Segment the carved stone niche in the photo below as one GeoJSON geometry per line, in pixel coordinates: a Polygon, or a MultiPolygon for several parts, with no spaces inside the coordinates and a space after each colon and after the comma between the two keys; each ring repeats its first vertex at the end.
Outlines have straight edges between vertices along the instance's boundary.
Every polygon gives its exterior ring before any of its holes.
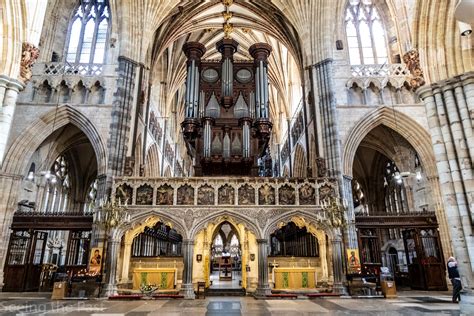
{"type": "Polygon", "coordinates": [[[319,188],[319,197],[320,201],[323,201],[331,198],[336,196],[335,190],[334,187],[333,187],[329,185],[324,185],[319,188]]]}
{"type": "Polygon", "coordinates": [[[204,185],[200,187],[199,187],[198,191],[197,202],[198,205],[214,205],[214,199],[215,197],[214,188],[208,185],[204,185]]]}
{"type": "Polygon", "coordinates": [[[221,205],[233,205],[234,203],[234,188],[227,184],[225,185],[220,187],[218,191],[218,204],[221,205]]]}
{"type": "Polygon", "coordinates": [[[166,185],[162,185],[157,189],[156,204],[159,205],[172,205],[173,203],[173,189],[170,185],[164,184],[166,185]]]}
{"type": "Polygon", "coordinates": [[[115,199],[118,204],[119,200],[121,203],[125,203],[126,202],[131,204],[132,203],[132,199],[133,191],[132,187],[126,184],[121,184],[123,185],[118,186],[116,190],[115,197],[115,199]]]}
{"type": "Polygon", "coordinates": [[[179,187],[177,191],[177,204],[180,205],[194,205],[194,188],[191,186],[186,184],[179,187]]]}
{"type": "Polygon", "coordinates": [[[260,187],[258,191],[259,193],[259,205],[275,205],[275,189],[269,185],[267,184],[266,184],[261,187],[260,187]]]}
{"type": "Polygon", "coordinates": [[[135,204],[138,205],[152,205],[153,203],[153,189],[150,185],[146,184],[143,185],[137,188],[136,195],[136,200],[135,204]]]}
{"type": "Polygon", "coordinates": [[[285,185],[279,188],[279,204],[282,205],[294,205],[296,200],[295,195],[295,189],[289,185],[285,185]]]}
{"type": "Polygon", "coordinates": [[[299,188],[299,204],[302,205],[315,205],[316,203],[315,189],[310,185],[309,184],[305,184],[299,188]]]}
{"type": "Polygon", "coordinates": [[[238,204],[241,205],[254,205],[255,203],[255,189],[246,183],[245,185],[244,185],[238,189],[238,204]]]}

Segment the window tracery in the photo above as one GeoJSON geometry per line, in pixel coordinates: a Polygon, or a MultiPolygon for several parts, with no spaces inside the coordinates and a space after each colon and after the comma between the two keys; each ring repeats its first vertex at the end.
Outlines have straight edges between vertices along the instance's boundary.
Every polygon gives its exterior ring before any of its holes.
{"type": "Polygon", "coordinates": [[[66,62],[77,63],[102,64],[104,60],[106,49],[106,45],[108,38],[109,23],[110,17],[108,0],[81,0],[70,23],[66,55],[66,62]]]}
{"type": "Polygon", "coordinates": [[[372,64],[383,64],[388,62],[387,44],[383,22],[376,7],[371,0],[350,0],[346,10],[345,19],[346,32],[350,61],[351,65],[372,64]]]}
{"type": "Polygon", "coordinates": [[[45,193],[43,201],[43,213],[63,213],[67,211],[71,189],[71,186],[69,172],[69,166],[68,162],[64,156],[60,155],[55,161],[47,178],[45,193]]]}

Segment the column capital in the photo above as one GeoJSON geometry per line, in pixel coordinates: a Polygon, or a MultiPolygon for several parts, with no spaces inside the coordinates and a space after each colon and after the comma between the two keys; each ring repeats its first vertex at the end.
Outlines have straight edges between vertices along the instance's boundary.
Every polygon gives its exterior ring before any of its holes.
{"type": "Polygon", "coordinates": [[[5,88],[8,87],[8,88],[16,91],[17,92],[18,92],[24,89],[25,85],[25,84],[20,81],[16,79],[14,79],[4,75],[0,75],[0,86],[5,88]]]}
{"type": "Polygon", "coordinates": [[[417,94],[419,98],[423,100],[423,99],[434,95],[433,94],[432,86],[422,86],[416,90],[416,94],[417,94]]]}
{"type": "Polygon", "coordinates": [[[268,239],[258,239],[256,240],[258,244],[268,244],[268,239]]]}
{"type": "Polygon", "coordinates": [[[184,244],[182,245],[194,245],[194,243],[195,243],[193,239],[183,239],[182,243],[184,244]]]}

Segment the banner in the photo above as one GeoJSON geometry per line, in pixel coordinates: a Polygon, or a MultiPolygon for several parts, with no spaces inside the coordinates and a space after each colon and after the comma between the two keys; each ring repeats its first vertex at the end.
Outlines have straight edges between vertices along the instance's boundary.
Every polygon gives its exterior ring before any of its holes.
{"type": "Polygon", "coordinates": [[[102,255],[102,248],[92,248],[91,250],[91,254],[89,262],[89,273],[94,274],[100,274],[101,270],[102,260],[103,256],[102,255]]]}
{"type": "Polygon", "coordinates": [[[347,249],[348,267],[349,273],[359,273],[361,270],[360,259],[358,249],[347,249]]]}

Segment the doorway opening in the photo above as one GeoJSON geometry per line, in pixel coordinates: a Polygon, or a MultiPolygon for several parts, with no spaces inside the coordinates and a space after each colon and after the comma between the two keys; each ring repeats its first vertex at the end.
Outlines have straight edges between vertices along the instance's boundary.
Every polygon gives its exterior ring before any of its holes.
{"type": "Polygon", "coordinates": [[[242,250],[241,243],[238,232],[232,224],[226,221],[219,225],[214,232],[211,245],[210,276],[210,289],[214,290],[225,289],[242,289],[242,250]]]}

